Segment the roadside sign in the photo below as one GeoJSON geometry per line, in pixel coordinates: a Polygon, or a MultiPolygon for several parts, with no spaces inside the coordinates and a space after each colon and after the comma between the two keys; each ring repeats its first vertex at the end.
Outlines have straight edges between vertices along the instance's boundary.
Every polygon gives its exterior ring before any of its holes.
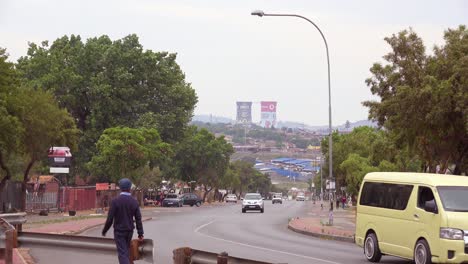
{"type": "Polygon", "coordinates": [[[109,184],[107,183],[96,183],[96,191],[105,190],[109,190],[109,184]]]}
{"type": "Polygon", "coordinates": [[[50,167],[50,173],[54,173],[58,174],[62,173],[67,174],[69,173],[69,168],[63,167],[50,167]]]}

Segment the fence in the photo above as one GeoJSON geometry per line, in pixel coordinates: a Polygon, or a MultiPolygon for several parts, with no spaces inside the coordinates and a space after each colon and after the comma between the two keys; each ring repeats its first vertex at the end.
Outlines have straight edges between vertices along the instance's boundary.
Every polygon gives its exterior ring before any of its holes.
{"type": "Polygon", "coordinates": [[[56,192],[51,192],[39,193],[35,192],[33,193],[27,193],[26,196],[26,211],[35,211],[47,209],[48,210],[53,209],[57,209],[58,193],[56,192]]]}
{"type": "Polygon", "coordinates": [[[0,212],[5,212],[3,213],[11,212],[20,211],[21,205],[22,182],[17,182],[7,181],[6,185],[5,185],[3,190],[0,193],[0,212]]]}
{"type": "Polygon", "coordinates": [[[82,187],[60,187],[59,190],[51,192],[34,192],[26,194],[26,211],[53,210],[64,211],[75,210],[88,210],[96,207],[96,193],[95,186],[86,186],[82,187]]]}
{"type": "Polygon", "coordinates": [[[63,210],[67,211],[72,210],[76,211],[77,210],[87,210],[91,209],[96,208],[96,190],[95,186],[85,186],[81,187],[60,187],[60,206],[63,210]]]}

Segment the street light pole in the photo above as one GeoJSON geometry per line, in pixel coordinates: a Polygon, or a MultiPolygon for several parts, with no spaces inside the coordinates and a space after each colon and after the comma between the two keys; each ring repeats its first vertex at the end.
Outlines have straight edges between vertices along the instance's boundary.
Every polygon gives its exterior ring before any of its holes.
{"type": "Polygon", "coordinates": [[[323,39],[325,44],[326,50],[327,59],[328,73],[328,82],[329,104],[329,175],[330,179],[333,179],[333,175],[332,170],[333,166],[332,153],[332,127],[331,94],[330,67],[329,52],[328,45],[325,37],[323,33],[319,27],[315,23],[309,19],[303,16],[294,14],[274,14],[264,13],[262,10],[252,11],[251,15],[262,17],[265,16],[291,17],[297,17],[305,20],[312,24],[319,32],[323,39]]]}

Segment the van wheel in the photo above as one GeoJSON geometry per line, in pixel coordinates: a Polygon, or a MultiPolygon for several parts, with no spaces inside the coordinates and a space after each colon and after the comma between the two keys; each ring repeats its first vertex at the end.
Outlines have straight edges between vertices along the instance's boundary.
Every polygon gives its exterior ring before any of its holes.
{"type": "Polygon", "coordinates": [[[375,233],[369,233],[366,237],[364,244],[364,254],[368,261],[373,262],[379,262],[382,256],[378,245],[378,241],[376,236],[375,233]]]}
{"type": "Polygon", "coordinates": [[[416,243],[416,245],[414,251],[414,260],[415,264],[430,264],[432,263],[431,258],[431,252],[428,244],[426,240],[422,239],[416,243]]]}

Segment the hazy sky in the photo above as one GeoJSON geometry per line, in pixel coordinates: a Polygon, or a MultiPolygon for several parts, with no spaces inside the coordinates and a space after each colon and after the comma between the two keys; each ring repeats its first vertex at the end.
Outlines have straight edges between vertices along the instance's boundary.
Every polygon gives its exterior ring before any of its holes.
{"type": "Polygon", "coordinates": [[[256,122],[260,117],[258,101],[278,101],[277,120],[297,121],[313,125],[328,125],[328,95],[325,47],[318,31],[307,22],[296,18],[282,17],[256,17],[249,15],[252,10],[260,9],[268,13],[296,13],[310,18],[322,29],[329,43],[331,66],[332,104],[333,124],[338,125],[348,120],[353,121],[367,119],[367,110],[360,102],[374,98],[363,81],[370,76],[369,69],[374,62],[382,61],[382,56],[390,50],[382,38],[404,29],[411,27],[422,37],[429,51],[436,45],[443,44],[443,31],[468,22],[468,1],[374,1],[312,1],[286,0],[280,1],[242,0],[200,0],[194,1],[157,0],[0,0],[0,47],[6,48],[12,61],[26,54],[28,42],[52,41],[64,35],[80,34],[84,39],[105,34],[116,40],[132,33],[136,33],[145,49],[178,53],[178,61],[200,99],[194,114],[211,114],[235,119],[236,101],[254,101],[253,117],[256,122]]]}

